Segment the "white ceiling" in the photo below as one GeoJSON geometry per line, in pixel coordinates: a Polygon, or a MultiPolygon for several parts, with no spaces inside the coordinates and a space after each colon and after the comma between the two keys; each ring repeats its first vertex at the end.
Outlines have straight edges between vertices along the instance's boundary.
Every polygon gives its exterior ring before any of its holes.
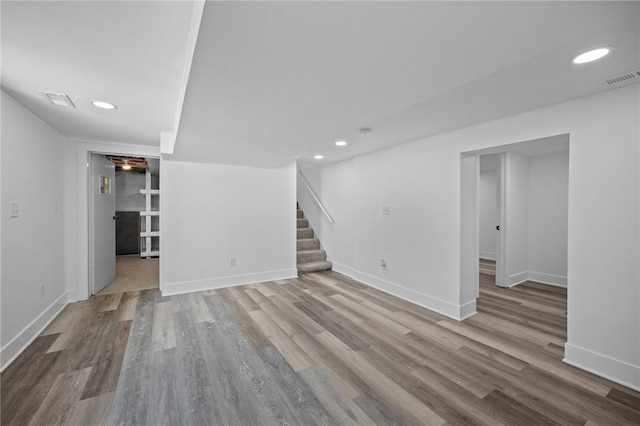
{"type": "Polygon", "coordinates": [[[2,85],[3,89],[66,136],[82,140],[107,141],[159,146],[160,131],[172,131],[178,100],[193,6],[192,2],[98,1],[59,2],[55,1],[34,2],[28,1],[13,2],[3,0],[1,4],[2,32],[2,85]],[[75,109],[54,106],[38,91],[48,91],[67,94],[75,105],[75,109]],[[112,111],[96,109],[89,102],[97,99],[115,103],[119,108],[112,111]]]}
{"type": "MultiPolygon", "coordinates": [[[[324,162],[336,161],[374,150],[606,90],[599,81],[640,67],[640,2],[479,2],[206,2],[192,62],[174,153],[168,159],[266,167],[273,167],[295,159],[310,163],[314,154],[324,154],[324,162]],[[614,49],[604,60],[581,66],[568,63],[575,54],[604,44],[614,49]],[[360,127],[371,127],[374,133],[366,137],[357,133],[360,127]],[[332,145],[337,138],[349,141],[343,149],[332,145]]],[[[192,2],[82,2],[10,3],[2,1],[2,87],[66,135],[78,138],[159,145],[159,132],[172,131],[188,49],[192,2]],[[37,91],[43,89],[67,93],[83,110],[61,110],[48,105],[37,91]],[[87,101],[100,96],[119,104],[116,114],[90,109],[87,101]]]]}

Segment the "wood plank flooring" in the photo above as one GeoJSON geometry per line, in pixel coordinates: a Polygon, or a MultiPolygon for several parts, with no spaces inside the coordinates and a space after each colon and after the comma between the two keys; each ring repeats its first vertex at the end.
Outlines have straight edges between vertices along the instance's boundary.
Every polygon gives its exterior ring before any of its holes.
{"type": "Polygon", "coordinates": [[[161,298],[157,289],[98,295],[87,301],[71,304],[2,375],[1,425],[131,425],[315,425],[472,425],[476,424],[533,425],[640,425],[640,394],[561,362],[566,338],[566,290],[529,282],[508,290],[494,287],[490,267],[482,272],[478,314],[461,323],[383,293],[334,272],[310,273],[299,278],[161,298]]]}

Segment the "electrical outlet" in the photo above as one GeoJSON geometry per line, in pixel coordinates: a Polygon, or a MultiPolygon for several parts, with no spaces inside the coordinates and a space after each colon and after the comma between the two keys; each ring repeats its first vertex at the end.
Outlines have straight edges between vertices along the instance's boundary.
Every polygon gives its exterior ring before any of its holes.
{"type": "Polygon", "coordinates": [[[230,258],[230,260],[229,265],[232,266],[236,266],[236,259],[237,258],[234,257],[230,258]]]}
{"type": "Polygon", "coordinates": [[[383,206],[382,210],[382,214],[385,215],[390,215],[390,206],[383,206]]]}
{"type": "Polygon", "coordinates": [[[45,283],[41,283],[40,286],[40,298],[44,298],[45,294],[45,283]]]}
{"type": "Polygon", "coordinates": [[[387,265],[386,260],[382,258],[381,260],[380,258],[380,266],[384,269],[386,269],[387,265]]]}
{"type": "Polygon", "coordinates": [[[10,218],[15,218],[19,217],[20,208],[19,203],[18,201],[12,201],[10,202],[11,208],[10,218]]]}

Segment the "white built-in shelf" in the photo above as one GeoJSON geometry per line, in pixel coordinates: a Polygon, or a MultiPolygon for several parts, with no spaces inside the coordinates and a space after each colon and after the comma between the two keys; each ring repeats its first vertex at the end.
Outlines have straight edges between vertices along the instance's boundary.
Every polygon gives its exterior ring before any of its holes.
{"type": "Polygon", "coordinates": [[[145,188],[140,190],[140,193],[144,195],[145,199],[145,210],[140,212],[141,220],[145,221],[143,227],[146,231],[140,232],[140,237],[143,242],[144,251],[140,253],[140,257],[150,257],[159,256],[159,250],[153,250],[152,246],[158,247],[160,232],[159,230],[151,231],[152,227],[152,217],[159,217],[161,212],[152,210],[152,196],[160,196],[160,189],[151,189],[151,174],[149,169],[147,169],[145,175],[145,188]]]}

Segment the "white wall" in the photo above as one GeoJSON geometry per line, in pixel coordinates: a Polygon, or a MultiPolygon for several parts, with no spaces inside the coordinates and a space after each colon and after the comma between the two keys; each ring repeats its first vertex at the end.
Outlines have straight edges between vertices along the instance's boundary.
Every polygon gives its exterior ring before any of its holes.
{"type": "Polygon", "coordinates": [[[144,173],[130,172],[121,171],[117,170],[115,174],[116,182],[115,194],[116,198],[115,203],[115,207],[116,211],[141,211],[145,209],[145,196],[139,192],[146,187],[146,179],[144,173]]]}
{"type": "Polygon", "coordinates": [[[478,188],[479,184],[480,157],[475,155],[461,155],[460,164],[460,253],[459,257],[460,279],[457,319],[462,319],[476,314],[476,300],[479,296],[479,234],[478,230],[479,222],[478,188]]]}
{"type": "Polygon", "coordinates": [[[498,225],[497,206],[497,171],[487,171],[480,174],[478,189],[479,219],[479,254],[481,258],[496,260],[497,231],[496,226],[498,225]]]}
{"type": "MultiPolygon", "coordinates": [[[[116,183],[115,193],[116,197],[115,206],[116,204],[116,211],[132,211],[136,212],[145,210],[146,204],[145,195],[141,194],[140,190],[146,188],[146,174],[142,173],[117,170],[115,173],[116,183]]],[[[159,189],[158,178],[157,174],[152,174],[151,181],[151,189],[159,189]]],[[[152,210],[159,210],[159,198],[155,196],[151,198],[152,204],[152,210]]]]}
{"type": "Polygon", "coordinates": [[[324,166],[334,173],[323,174],[323,178],[328,180],[327,185],[333,188],[340,188],[331,197],[326,199],[322,197],[322,182],[319,178],[320,169],[316,167],[302,169],[300,172],[312,184],[312,189],[319,198],[331,216],[336,215],[349,218],[349,220],[331,224],[311,196],[304,184],[298,179],[297,186],[297,200],[312,228],[319,234],[321,233],[329,237],[325,241],[321,239],[320,243],[327,252],[328,259],[332,261],[339,259],[348,265],[352,262],[354,255],[353,245],[354,229],[351,224],[356,218],[352,216],[353,211],[350,207],[350,198],[353,188],[355,172],[351,163],[347,163],[345,168],[343,163],[336,166],[330,165],[324,166]]]}
{"type": "MultiPolygon", "coordinates": [[[[318,168],[319,172],[305,168],[304,173],[335,220],[333,226],[327,222],[311,223],[334,264],[334,269],[402,297],[455,317],[460,316],[459,261],[459,205],[460,153],[450,149],[444,144],[432,145],[412,143],[318,168]],[[453,216],[440,207],[441,197],[447,198],[455,193],[457,209],[453,216]],[[383,206],[390,206],[390,215],[382,215],[383,206]],[[387,269],[380,267],[380,259],[386,259],[387,269]]],[[[301,202],[306,214],[313,209],[301,202]]]]}
{"type": "Polygon", "coordinates": [[[317,229],[323,245],[329,249],[345,243],[350,246],[329,253],[337,269],[367,283],[453,317],[461,317],[460,280],[460,153],[568,133],[571,141],[569,176],[570,188],[568,211],[568,276],[571,280],[568,305],[568,339],[565,356],[566,361],[640,390],[640,228],[639,212],[640,196],[639,134],[640,98],[637,85],[618,89],[409,143],[319,168],[311,182],[326,205],[331,205],[336,228],[351,229],[351,243],[324,225],[317,229]],[[387,271],[379,267],[379,257],[387,257],[387,271]],[[382,216],[381,209],[385,205],[391,206],[391,216],[382,216]]]}
{"type": "Polygon", "coordinates": [[[56,315],[67,302],[63,249],[64,245],[64,231],[63,154],[65,138],[3,91],[2,96],[2,127],[1,200],[2,208],[1,313],[2,319],[0,364],[3,369],[56,315]],[[20,211],[18,218],[10,218],[10,201],[19,201],[20,211]],[[43,282],[45,287],[43,297],[40,286],[43,282]]]}
{"type": "Polygon", "coordinates": [[[295,209],[296,173],[295,162],[276,169],[268,169],[179,162],[161,160],[161,230],[162,234],[161,271],[161,289],[164,295],[293,277],[297,276],[296,263],[296,216],[295,209]],[[230,258],[236,258],[236,266],[230,266],[230,258]]]}
{"type": "MultiPolygon", "coordinates": [[[[511,172],[517,174],[515,181],[509,182],[506,189],[517,194],[515,205],[509,204],[511,214],[522,215],[517,218],[519,228],[517,237],[511,239],[511,244],[507,249],[506,257],[512,261],[511,267],[515,268],[513,262],[515,256],[520,264],[506,284],[512,285],[528,280],[566,287],[567,282],[568,196],[568,181],[569,151],[548,154],[538,154],[524,158],[520,155],[515,154],[521,164],[517,167],[513,162],[514,154],[510,152],[511,172]]],[[[481,172],[478,188],[479,200],[479,214],[480,258],[495,259],[497,232],[494,227],[499,223],[497,212],[497,171],[481,172]]],[[[503,224],[502,229],[508,231],[503,224]]]]}
{"type": "Polygon", "coordinates": [[[502,230],[505,234],[504,270],[506,275],[504,285],[509,286],[521,283],[528,279],[528,221],[529,199],[528,187],[529,177],[529,165],[527,156],[511,152],[504,153],[505,163],[504,195],[505,213],[502,230]]]}
{"type": "Polygon", "coordinates": [[[569,156],[568,151],[554,154],[529,157],[529,174],[528,191],[529,195],[528,218],[528,278],[532,280],[566,287],[567,279],[568,202],[569,156]]]}

